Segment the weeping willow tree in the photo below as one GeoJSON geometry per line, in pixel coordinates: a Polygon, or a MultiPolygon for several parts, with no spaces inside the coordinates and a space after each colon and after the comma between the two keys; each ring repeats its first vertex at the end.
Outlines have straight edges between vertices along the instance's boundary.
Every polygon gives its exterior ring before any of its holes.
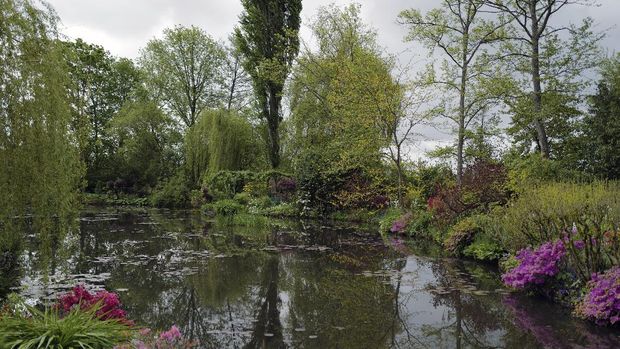
{"type": "Polygon", "coordinates": [[[67,97],[68,75],[57,38],[56,23],[57,19],[52,9],[45,3],[28,0],[0,0],[0,165],[0,267],[0,275],[5,276],[5,271],[15,271],[25,224],[34,231],[45,252],[50,252],[60,241],[72,219],[83,167],[80,163],[75,140],[70,132],[71,112],[67,97]]]}
{"type": "Polygon", "coordinates": [[[193,185],[198,185],[205,173],[212,174],[220,170],[237,170],[254,169],[261,166],[265,160],[260,145],[260,137],[258,133],[247,120],[237,115],[233,112],[222,110],[215,110],[202,113],[195,125],[190,128],[186,135],[185,143],[186,161],[190,179],[193,185]]]}

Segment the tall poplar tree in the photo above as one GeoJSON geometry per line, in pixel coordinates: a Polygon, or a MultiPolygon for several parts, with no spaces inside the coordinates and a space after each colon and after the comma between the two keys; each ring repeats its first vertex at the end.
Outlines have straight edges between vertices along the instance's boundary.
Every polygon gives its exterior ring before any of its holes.
{"type": "Polygon", "coordinates": [[[299,42],[300,14],[302,7],[301,0],[242,0],[244,11],[240,17],[240,26],[235,29],[235,37],[237,45],[244,58],[243,63],[245,69],[252,78],[254,90],[261,109],[261,116],[267,122],[268,136],[268,152],[270,161],[273,168],[277,168],[280,163],[280,150],[279,127],[282,120],[281,109],[282,91],[293,62],[299,51],[299,42]]]}

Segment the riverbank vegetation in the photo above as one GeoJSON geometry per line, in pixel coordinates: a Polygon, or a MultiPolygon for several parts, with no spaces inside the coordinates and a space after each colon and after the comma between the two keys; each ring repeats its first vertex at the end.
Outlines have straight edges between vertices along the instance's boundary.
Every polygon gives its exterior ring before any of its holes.
{"type": "MultiPolygon", "coordinates": [[[[136,60],[116,57],[99,45],[62,37],[57,30],[59,19],[51,8],[29,0],[0,0],[0,160],[4,165],[0,173],[0,267],[3,279],[17,269],[21,238],[15,225],[26,224],[49,251],[60,245],[79,204],[128,205],[198,209],[240,225],[263,224],[266,216],[375,222],[384,234],[398,234],[436,242],[451,256],[496,263],[504,269],[503,282],[514,288],[544,295],[574,308],[576,315],[607,325],[620,322],[619,283],[620,211],[620,55],[604,56],[592,18],[586,18],[579,24],[565,25],[558,19],[564,8],[584,4],[528,0],[525,7],[514,1],[440,1],[437,9],[425,13],[404,8],[397,19],[409,33],[404,39],[415,45],[428,64],[409,65],[380,46],[377,31],[362,21],[360,5],[322,7],[308,24],[312,35],[310,45],[299,45],[301,0],[242,1],[244,10],[229,42],[218,41],[200,27],[174,26],[147,42],[136,60]],[[435,127],[453,132],[453,140],[414,158],[422,130],[435,127]]],[[[35,313],[33,317],[61,321],[57,314],[35,313]]],[[[20,327],[19,321],[4,317],[1,321],[20,327]]]]}

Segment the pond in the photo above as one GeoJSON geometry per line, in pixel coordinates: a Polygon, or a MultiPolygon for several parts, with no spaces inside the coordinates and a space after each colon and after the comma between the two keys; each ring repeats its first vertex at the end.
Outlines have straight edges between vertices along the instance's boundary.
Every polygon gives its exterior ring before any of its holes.
{"type": "Polygon", "coordinates": [[[199,339],[204,348],[475,348],[491,347],[514,348],[620,348],[620,330],[601,328],[573,318],[566,311],[543,300],[523,297],[502,287],[497,270],[480,264],[434,256],[433,249],[418,242],[392,238],[384,239],[373,228],[305,222],[270,221],[267,225],[251,228],[233,227],[189,211],[90,209],[81,214],[78,233],[67,239],[67,249],[59,252],[43,270],[40,253],[32,248],[25,250],[20,293],[31,299],[48,299],[78,283],[83,283],[92,289],[105,288],[119,293],[131,319],[142,325],[164,329],[176,323],[186,337],[199,339]]]}

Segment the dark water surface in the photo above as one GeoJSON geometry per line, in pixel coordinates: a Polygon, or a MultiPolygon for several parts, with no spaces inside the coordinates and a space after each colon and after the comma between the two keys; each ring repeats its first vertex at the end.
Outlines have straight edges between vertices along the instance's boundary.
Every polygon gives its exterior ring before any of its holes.
{"type": "Polygon", "coordinates": [[[68,239],[69,248],[51,260],[57,261],[45,272],[38,264],[40,253],[31,249],[26,252],[21,293],[32,299],[46,299],[80,282],[93,289],[105,288],[119,293],[131,319],[142,325],[165,329],[176,323],[186,337],[197,338],[205,348],[591,348],[620,348],[620,331],[600,328],[573,318],[565,310],[541,300],[522,297],[503,288],[496,271],[478,264],[438,257],[415,241],[384,239],[372,230],[348,226],[327,226],[317,222],[274,222],[262,228],[230,227],[186,211],[122,210],[90,210],[82,214],[79,233],[68,239]]]}

